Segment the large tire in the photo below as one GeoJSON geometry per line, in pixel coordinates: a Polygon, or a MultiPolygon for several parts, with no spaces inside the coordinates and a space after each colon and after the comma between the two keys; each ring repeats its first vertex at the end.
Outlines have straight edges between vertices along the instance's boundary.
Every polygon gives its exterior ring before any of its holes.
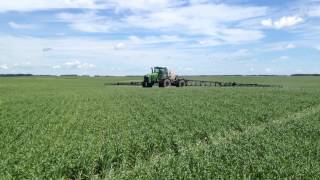
{"type": "Polygon", "coordinates": [[[160,87],[164,87],[164,81],[159,81],[158,86],[160,87]]]}
{"type": "Polygon", "coordinates": [[[178,87],[184,87],[186,84],[184,80],[179,80],[177,86],[178,87]]]}
{"type": "Polygon", "coordinates": [[[171,81],[168,79],[166,79],[159,82],[159,87],[165,87],[163,88],[171,86],[171,81]]]}
{"type": "Polygon", "coordinates": [[[165,79],[164,82],[164,87],[167,87],[171,86],[171,81],[169,79],[165,79]]]}

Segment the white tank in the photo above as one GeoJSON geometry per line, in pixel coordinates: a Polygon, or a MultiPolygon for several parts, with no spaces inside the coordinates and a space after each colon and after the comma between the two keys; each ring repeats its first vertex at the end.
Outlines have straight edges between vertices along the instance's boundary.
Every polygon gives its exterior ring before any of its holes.
{"type": "Polygon", "coordinates": [[[169,73],[167,74],[169,74],[169,78],[173,80],[176,78],[176,73],[174,71],[170,70],[169,69],[169,73]]]}

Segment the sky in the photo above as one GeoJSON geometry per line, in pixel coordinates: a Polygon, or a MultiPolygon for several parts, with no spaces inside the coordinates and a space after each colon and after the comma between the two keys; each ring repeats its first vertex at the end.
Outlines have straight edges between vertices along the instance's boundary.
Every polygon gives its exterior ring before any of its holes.
{"type": "Polygon", "coordinates": [[[149,73],[151,66],[165,66],[182,75],[264,74],[287,75],[297,73],[320,73],[320,0],[12,0],[8,1],[2,0],[0,4],[0,74],[15,73],[48,74],[56,75],[67,74],[92,75],[141,75],[149,73]]]}

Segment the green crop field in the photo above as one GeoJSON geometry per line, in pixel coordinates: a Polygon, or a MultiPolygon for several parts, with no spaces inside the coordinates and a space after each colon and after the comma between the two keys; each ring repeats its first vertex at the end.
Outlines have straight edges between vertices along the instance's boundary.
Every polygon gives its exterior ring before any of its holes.
{"type": "Polygon", "coordinates": [[[232,87],[218,88],[213,87],[157,88],[147,88],[123,86],[104,86],[106,82],[123,81],[142,78],[115,78],[30,77],[0,78],[0,178],[5,179],[59,179],[100,179],[227,179],[231,178],[242,179],[276,179],[280,178],[297,179],[316,179],[320,177],[320,77],[189,77],[195,79],[216,80],[283,85],[283,88],[236,88],[232,87]]]}

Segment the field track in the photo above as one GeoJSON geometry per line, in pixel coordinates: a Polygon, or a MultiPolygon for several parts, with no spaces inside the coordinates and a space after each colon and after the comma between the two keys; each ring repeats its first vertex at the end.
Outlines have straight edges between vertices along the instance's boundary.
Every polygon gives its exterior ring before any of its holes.
{"type": "Polygon", "coordinates": [[[225,143],[229,143],[234,139],[238,138],[244,135],[249,135],[256,134],[263,131],[267,128],[271,126],[275,126],[279,124],[283,124],[287,123],[291,121],[299,121],[308,120],[304,118],[306,118],[310,116],[312,116],[320,112],[320,104],[312,107],[307,108],[301,111],[287,115],[283,117],[254,126],[249,126],[245,129],[241,131],[232,131],[228,133],[230,134],[222,138],[218,136],[216,137],[212,137],[212,143],[216,144],[225,143]]]}

